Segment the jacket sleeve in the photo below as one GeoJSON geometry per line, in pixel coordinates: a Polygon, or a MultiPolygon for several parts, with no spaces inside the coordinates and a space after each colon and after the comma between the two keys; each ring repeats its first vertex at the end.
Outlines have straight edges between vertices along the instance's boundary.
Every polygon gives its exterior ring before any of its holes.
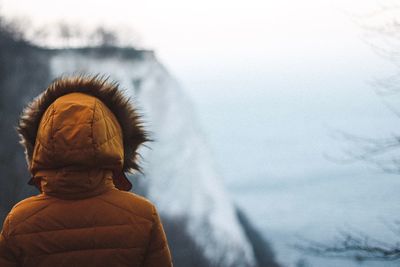
{"type": "Polygon", "coordinates": [[[10,246],[8,239],[8,235],[9,217],[7,217],[3,225],[3,228],[0,234],[0,266],[3,267],[17,267],[17,261],[15,256],[10,246]]]}
{"type": "Polygon", "coordinates": [[[165,233],[161,222],[160,217],[155,207],[153,205],[153,224],[151,232],[150,237],[149,245],[146,252],[143,267],[172,267],[172,260],[165,233]]]}

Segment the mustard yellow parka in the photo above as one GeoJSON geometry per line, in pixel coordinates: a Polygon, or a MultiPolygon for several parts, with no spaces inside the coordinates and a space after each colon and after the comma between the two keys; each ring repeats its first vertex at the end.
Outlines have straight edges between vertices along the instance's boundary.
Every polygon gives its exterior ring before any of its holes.
{"type": "Polygon", "coordinates": [[[63,266],[102,267],[121,266],[167,267],[172,266],[170,252],[160,218],[154,205],[144,198],[129,192],[131,185],[124,175],[126,171],[139,170],[136,151],[139,145],[148,140],[147,136],[140,123],[138,114],[127,99],[119,90],[117,84],[98,77],[78,76],[57,79],[40,95],[31,102],[21,115],[18,129],[32,177],[29,183],[38,187],[42,193],[17,203],[6,218],[0,237],[0,267],[59,267],[63,266]]]}

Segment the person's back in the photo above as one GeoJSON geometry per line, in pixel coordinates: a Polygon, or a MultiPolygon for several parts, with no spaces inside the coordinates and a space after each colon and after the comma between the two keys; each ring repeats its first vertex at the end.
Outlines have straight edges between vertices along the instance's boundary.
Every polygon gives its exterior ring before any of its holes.
{"type": "Polygon", "coordinates": [[[5,220],[0,237],[0,266],[69,266],[152,266],[156,267],[173,266],[165,234],[155,206],[144,198],[129,192],[131,185],[124,175],[124,171],[138,170],[136,159],[136,151],[139,145],[148,139],[140,124],[138,115],[123,95],[117,90],[117,86],[97,78],[79,77],[57,80],[38,98],[30,104],[21,117],[19,131],[26,150],[27,160],[32,176],[30,183],[40,188],[41,194],[26,199],[15,205],[5,220]]]}

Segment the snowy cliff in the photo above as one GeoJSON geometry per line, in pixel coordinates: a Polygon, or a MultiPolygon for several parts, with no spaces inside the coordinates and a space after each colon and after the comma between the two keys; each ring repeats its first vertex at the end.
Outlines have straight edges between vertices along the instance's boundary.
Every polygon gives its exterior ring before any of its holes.
{"type": "Polygon", "coordinates": [[[89,52],[76,50],[56,50],[51,53],[50,62],[51,77],[55,77],[62,74],[85,73],[98,73],[110,75],[112,79],[120,82],[121,87],[126,89],[126,93],[130,95],[143,114],[146,127],[152,133],[152,137],[155,141],[149,144],[151,149],[143,147],[140,152],[143,157],[142,164],[144,168],[145,177],[139,177],[140,184],[145,188],[146,196],[155,203],[164,217],[169,218],[184,217],[187,221],[187,231],[198,247],[202,248],[205,257],[212,263],[219,266],[255,266],[256,262],[252,246],[242,226],[238,220],[234,206],[227,194],[221,180],[215,169],[209,150],[200,129],[191,103],[184,91],[170,74],[157,60],[151,51],[143,51],[140,55],[120,50],[99,55],[96,51],[89,52]]]}

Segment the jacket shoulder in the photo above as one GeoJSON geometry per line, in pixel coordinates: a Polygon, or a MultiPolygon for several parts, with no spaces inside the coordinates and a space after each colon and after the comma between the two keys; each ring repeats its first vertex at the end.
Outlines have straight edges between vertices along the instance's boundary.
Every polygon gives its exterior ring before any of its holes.
{"type": "Polygon", "coordinates": [[[117,189],[109,192],[98,197],[99,199],[112,205],[118,208],[136,216],[141,217],[147,220],[152,221],[154,220],[154,214],[157,213],[155,206],[151,201],[141,196],[131,192],[122,191],[117,189]]]}
{"type": "Polygon", "coordinates": [[[33,196],[25,199],[15,204],[7,216],[6,220],[7,220],[10,227],[10,233],[21,223],[26,221],[31,217],[45,209],[48,205],[49,206],[51,201],[49,197],[42,195],[44,194],[38,194],[40,195],[33,196]]]}

